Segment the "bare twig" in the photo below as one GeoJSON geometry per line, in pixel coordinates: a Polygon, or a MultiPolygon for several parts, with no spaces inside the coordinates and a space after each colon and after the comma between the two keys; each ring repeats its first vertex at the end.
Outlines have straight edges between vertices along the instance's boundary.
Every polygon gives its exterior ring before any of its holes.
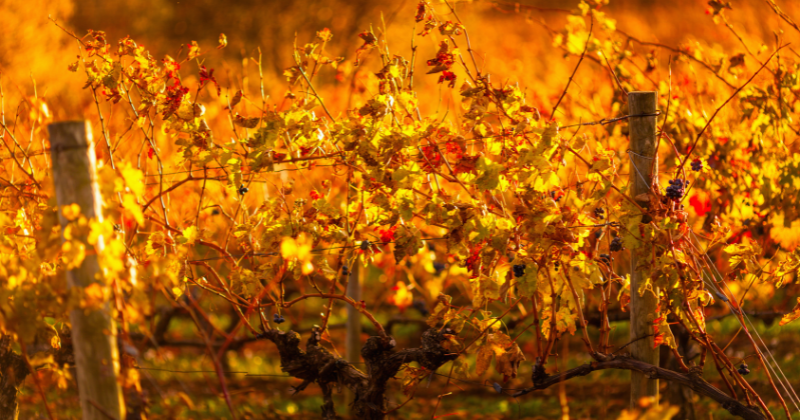
{"type": "Polygon", "coordinates": [[[592,36],[594,21],[593,17],[590,16],[590,26],[589,33],[586,40],[584,49],[580,56],[579,60],[569,78],[568,82],[563,91],[559,99],[553,109],[551,113],[551,118],[555,120],[555,115],[558,108],[561,102],[565,96],[572,81],[584,58],[589,46],[589,42],[592,36]]]}

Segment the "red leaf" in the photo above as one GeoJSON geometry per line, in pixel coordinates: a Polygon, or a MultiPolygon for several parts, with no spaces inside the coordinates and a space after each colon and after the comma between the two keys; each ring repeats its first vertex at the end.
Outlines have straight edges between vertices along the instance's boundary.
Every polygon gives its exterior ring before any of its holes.
{"type": "Polygon", "coordinates": [[[654,337],[654,342],[653,347],[654,349],[661,345],[664,341],[664,333],[656,333],[654,337]]]}
{"type": "Polygon", "coordinates": [[[380,234],[380,240],[385,243],[392,242],[394,239],[394,235],[397,228],[397,226],[394,226],[387,229],[378,229],[378,233],[380,234]]]}
{"type": "Polygon", "coordinates": [[[693,207],[698,216],[704,216],[707,212],[711,210],[711,205],[709,199],[701,200],[698,195],[693,195],[689,200],[689,204],[693,207]]]}
{"type": "Polygon", "coordinates": [[[148,159],[152,159],[154,155],[154,150],[151,146],[148,150],[147,155],[148,155],[148,159]]]}

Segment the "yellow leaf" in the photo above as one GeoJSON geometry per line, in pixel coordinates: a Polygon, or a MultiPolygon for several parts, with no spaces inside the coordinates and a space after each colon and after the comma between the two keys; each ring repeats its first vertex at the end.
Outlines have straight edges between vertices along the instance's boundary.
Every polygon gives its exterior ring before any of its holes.
{"type": "Polygon", "coordinates": [[[102,285],[98,283],[93,283],[87,287],[83,289],[84,294],[81,303],[81,308],[99,308],[105,303],[106,299],[106,291],[102,285]]]}
{"type": "Polygon", "coordinates": [[[288,237],[284,237],[281,243],[281,254],[283,258],[287,259],[292,258],[297,256],[298,250],[297,242],[294,238],[288,237]]]}
{"type": "Polygon", "coordinates": [[[182,243],[189,245],[194,244],[199,238],[199,232],[196,226],[190,226],[183,230],[182,235],[179,239],[182,243]]]}
{"type": "Polygon", "coordinates": [[[90,232],[87,238],[87,242],[92,245],[96,245],[100,240],[100,238],[107,238],[112,236],[113,232],[113,224],[111,220],[107,219],[102,222],[99,222],[95,219],[93,219],[89,222],[90,226],[90,232]]]}
{"type": "Polygon", "coordinates": [[[126,270],[125,261],[126,248],[124,242],[118,239],[113,239],[108,241],[99,256],[101,266],[106,274],[110,276],[118,277],[126,270]]]}
{"type": "Polygon", "coordinates": [[[134,167],[131,164],[127,163],[121,167],[121,172],[126,184],[136,196],[140,197],[144,194],[145,190],[144,180],[144,176],[140,170],[134,167]]]}
{"type": "Polygon", "coordinates": [[[787,313],[789,314],[784,315],[779,324],[781,326],[785,325],[799,318],[800,318],[800,298],[798,298],[798,303],[791,313],[787,313]]]}
{"type": "Polygon", "coordinates": [[[177,287],[173,287],[172,290],[176,300],[183,294],[183,290],[182,289],[177,287]]]}
{"type": "Polygon", "coordinates": [[[74,202],[73,204],[62,206],[62,214],[67,220],[72,221],[76,219],[80,214],[80,206],[74,202]]]}
{"type": "Polygon", "coordinates": [[[123,206],[128,213],[130,213],[139,225],[144,225],[144,216],[140,205],[136,202],[136,198],[131,194],[123,194],[123,206]]]}
{"type": "Polygon", "coordinates": [[[404,282],[399,281],[394,288],[395,294],[389,298],[389,301],[398,307],[402,311],[413,303],[413,296],[404,282]]]}
{"type": "Polygon", "coordinates": [[[217,48],[217,49],[221,49],[227,46],[228,43],[226,35],[223,33],[221,33],[219,37],[219,44],[217,48]]]}
{"type": "Polygon", "coordinates": [[[285,259],[296,258],[302,261],[310,261],[312,245],[310,239],[305,233],[301,233],[296,239],[289,237],[284,237],[281,244],[281,254],[285,259]]]}
{"type": "Polygon", "coordinates": [[[302,273],[305,275],[311,274],[314,270],[314,266],[313,265],[310,261],[306,261],[302,266],[302,273]]]}
{"type": "Polygon", "coordinates": [[[490,365],[492,357],[494,356],[494,352],[491,345],[488,342],[481,346],[477,354],[476,363],[476,371],[477,375],[482,375],[487,370],[490,365]]]}
{"type": "Polygon", "coordinates": [[[79,267],[82,263],[85,257],[85,245],[78,241],[70,241],[62,243],[62,257],[65,261],[67,269],[73,269],[79,267]]]}
{"type": "Polygon", "coordinates": [[[188,57],[190,60],[195,58],[200,55],[200,48],[196,41],[192,41],[189,45],[188,43],[189,50],[188,53],[188,57]]]}
{"type": "Polygon", "coordinates": [[[515,378],[517,375],[518,368],[521,362],[525,361],[525,357],[518,345],[514,342],[511,347],[497,358],[495,369],[500,373],[504,375],[504,379],[511,378],[515,378]]]}

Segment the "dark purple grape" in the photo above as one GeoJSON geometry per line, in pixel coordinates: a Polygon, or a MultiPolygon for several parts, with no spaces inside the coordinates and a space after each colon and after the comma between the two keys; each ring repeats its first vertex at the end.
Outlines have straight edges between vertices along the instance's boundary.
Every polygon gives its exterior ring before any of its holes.
{"type": "Polygon", "coordinates": [[[611,256],[608,254],[600,254],[599,256],[600,260],[606,263],[606,264],[610,264],[611,262],[611,256]]]}
{"type": "Polygon", "coordinates": [[[523,277],[525,274],[525,265],[521,264],[517,264],[519,265],[515,265],[512,267],[514,275],[517,278],[523,277]]]}
{"type": "Polygon", "coordinates": [[[740,374],[744,376],[749,374],[750,372],[750,370],[747,364],[743,362],[739,368],[738,371],[740,374]]]}
{"type": "Polygon", "coordinates": [[[349,267],[347,265],[343,265],[342,268],[342,275],[345,276],[349,275],[350,273],[349,267]]]}
{"type": "Polygon", "coordinates": [[[703,162],[699,159],[694,159],[691,163],[691,167],[693,171],[697,172],[703,169],[703,162]]]}
{"type": "Polygon", "coordinates": [[[360,243],[360,248],[362,251],[366,251],[370,249],[371,243],[369,240],[365,240],[360,243]]]}
{"type": "Polygon", "coordinates": [[[610,244],[609,249],[612,252],[618,252],[622,250],[623,246],[621,238],[619,236],[615,237],[614,237],[610,244]]]}
{"type": "Polygon", "coordinates": [[[284,322],[285,322],[285,320],[283,316],[277,313],[276,312],[273,316],[273,320],[276,324],[280,324],[284,322]]]}
{"type": "Polygon", "coordinates": [[[678,179],[674,179],[669,181],[669,185],[666,189],[666,196],[670,199],[676,201],[680,201],[684,195],[685,191],[685,187],[688,186],[688,181],[678,179]]]}
{"type": "Polygon", "coordinates": [[[412,304],[412,307],[418,311],[419,311],[422,316],[428,316],[429,312],[426,301],[422,299],[415,299],[412,304]]]}
{"type": "Polygon", "coordinates": [[[605,210],[602,208],[599,207],[594,209],[594,213],[595,217],[601,219],[601,220],[604,219],[605,215],[605,210]]]}
{"type": "Polygon", "coordinates": [[[243,185],[240,185],[239,189],[238,187],[238,193],[241,195],[243,195],[249,191],[249,189],[243,185]]]}
{"type": "Polygon", "coordinates": [[[444,263],[440,262],[434,262],[433,265],[433,267],[437,275],[444,271],[446,267],[446,266],[444,263]]]}

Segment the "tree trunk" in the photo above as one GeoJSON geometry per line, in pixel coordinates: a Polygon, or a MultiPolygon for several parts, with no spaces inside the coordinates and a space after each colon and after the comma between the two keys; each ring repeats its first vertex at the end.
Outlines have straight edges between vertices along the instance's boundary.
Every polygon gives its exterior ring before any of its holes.
{"type": "Polygon", "coordinates": [[[17,401],[18,387],[25,379],[29,373],[27,366],[24,361],[23,357],[13,352],[10,347],[11,341],[9,336],[5,335],[0,338],[0,420],[17,420],[19,413],[19,409],[17,401]]]}

